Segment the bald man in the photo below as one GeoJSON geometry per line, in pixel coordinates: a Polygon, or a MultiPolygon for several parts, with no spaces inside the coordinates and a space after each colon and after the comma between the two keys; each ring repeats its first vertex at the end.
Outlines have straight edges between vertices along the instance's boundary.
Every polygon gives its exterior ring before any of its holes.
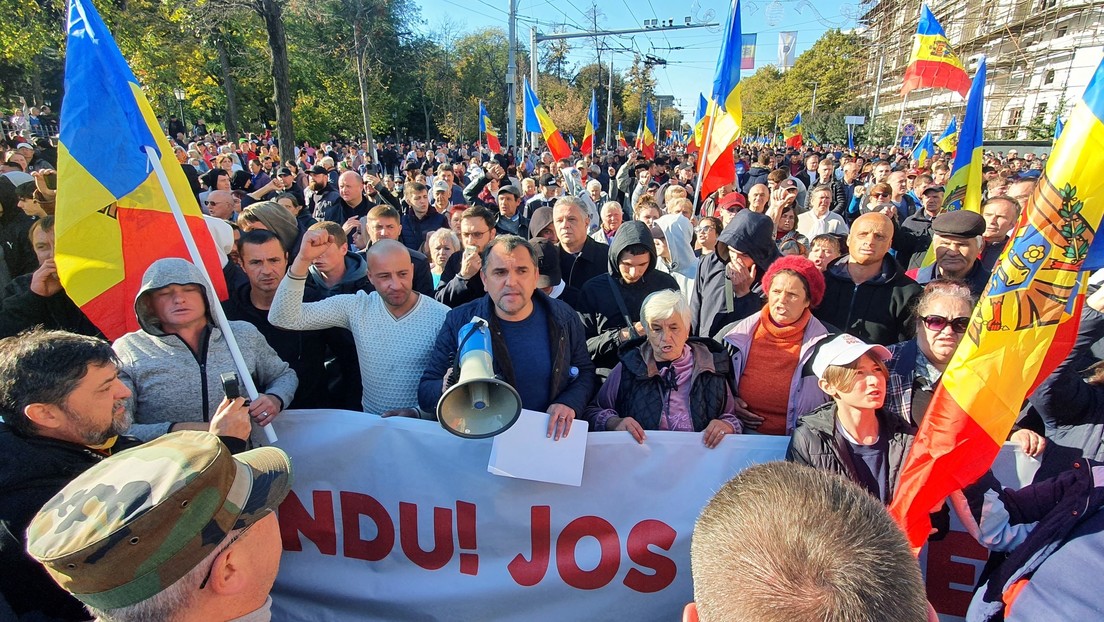
{"type": "Polygon", "coordinates": [[[911,305],[921,292],[921,288],[888,253],[894,234],[893,224],[889,217],[879,212],[871,212],[858,217],[851,226],[847,239],[848,253],[832,262],[825,271],[826,291],[823,301],[813,314],[820,320],[870,343],[890,345],[912,338],[909,330],[911,305]]]}
{"type": "Polygon", "coordinates": [[[206,206],[209,214],[213,217],[228,221],[236,220],[235,203],[233,195],[230,191],[224,190],[213,190],[208,193],[206,200],[206,206]]]}
{"type": "Polygon", "coordinates": [[[306,231],[299,253],[278,288],[269,312],[269,321],[275,326],[290,330],[318,330],[335,327],[348,329],[352,334],[360,366],[362,383],[362,408],[365,412],[383,415],[420,416],[417,406],[417,386],[449,308],[431,298],[413,290],[414,270],[407,247],[394,240],[380,239],[367,250],[368,277],[375,290],[369,294],[362,292],[335,295],[318,302],[303,303],[304,285],[312,262],[336,244],[333,235],[323,229],[306,231]]]}
{"type": "Polygon", "coordinates": [[[346,171],[339,176],[338,187],[339,199],[325,209],[321,217],[315,217],[322,221],[330,221],[339,223],[351,240],[354,232],[358,232],[361,221],[374,204],[366,200],[364,193],[364,182],[358,173],[354,171],[346,171]]]}

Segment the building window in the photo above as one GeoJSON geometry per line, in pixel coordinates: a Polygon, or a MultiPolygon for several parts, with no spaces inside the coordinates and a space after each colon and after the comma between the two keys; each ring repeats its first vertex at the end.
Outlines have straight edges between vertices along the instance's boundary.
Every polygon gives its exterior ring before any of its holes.
{"type": "Polygon", "coordinates": [[[1046,10],[1054,8],[1057,4],[1057,0],[1039,0],[1039,6],[1040,10],[1046,10]]]}
{"type": "Polygon", "coordinates": [[[1010,110],[1007,125],[1012,126],[1019,126],[1021,122],[1022,118],[1022,108],[1014,108],[1010,110]]]}
{"type": "Polygon", "coordinates": [[[1048,70],[1045,74],[1044,80],[1044,84],[1052,84],[1055,79],[1055,70],[1048,70]]]}
{"type": "Polygon", "coordinates": [[[1068,32],[1068,28],[1064,26],[1060,27],[1057,31],[1056,38],[1060,38],[1065,37],[1068,32]]]}

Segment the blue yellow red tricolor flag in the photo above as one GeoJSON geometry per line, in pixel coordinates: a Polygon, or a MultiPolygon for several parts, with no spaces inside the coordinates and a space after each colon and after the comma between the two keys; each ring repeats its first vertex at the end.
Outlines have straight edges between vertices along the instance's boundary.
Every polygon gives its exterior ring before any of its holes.
{"type": "MultiPolygon", "coordinates": [[[[973,313],[969,327],[939,383],[904,466],[891,511],[915,548],[923,544],[930,531],[929,512],[951,493],[977,480],[991,465],[1016,420],[1025,396],[1033,389],[1045,368],[1048,351],[1058,346],[1058,337],[1066,337],[1076,315],[1080,271],[1092,267],[1089,251],[1104,214],[1104,66],[1102,62],[1067,121],[1070,128],[1055,145],[1038,185],[1027,201],[1021,224],[1002,254],[985,291],[973,313]]],[[[964,142],[968,137],[969,112],[964,120],[964,142]]]]}
{"type": "Polygon", "coordinates": [[[494,153],[499,153],[502,149],[498,138],[497,133],[494,129],[483,102],[479,101],[479,127],[481,135],[485,136],[487,148],[494,153]]]}
{"type": "MultiPolygon", "coordinates": [[[[732,0],[719,53],[711,97],[705,104],[705,128],[703,141],[701,167],[699,172],[700,184],[700,196],[704,197],[735,180],[736,174],[733,147],[740,134],[742,123],[742,110],[740,78],[741,58],[743,44],[742,27],[739,0],[732,0]]],[[[699,100],[699,111],[703,107],[699,100]]]]}
{"type": "Polygon", "coordinates": [[[946,88],[958,92],[965,98],[971,83],[963,64],[954,52],[941,26],[925,3],[921,8],[921,14],[909,62],[906,68],[901,94],[905,95],[912,90],[924,88],[946,88]]]}
{"type": "Polygon", "coordinates": [[[641,151],[645,158],[651,159],[655,157],[655,150],[657,127],[650,101],[646,105],[646,109],[641,140],[641,151]]]}
{"type": "Polygon", "coordinates": [[[69,0],[64,95],[60,128],[56,214],[56,260],[59,277],[68,295],[110,340],[139,328],[132,308],[142,275],[152,262],[165,256],[191,259],[171,209],[166,193],[174,193],[220,298],[226,298],[226,286],[221,270],[220,257],[183,171],[136,79],[92,3],[85,0],[69,0]],[[152,147],[166,173],[170,187],[163,187],[152,168],[146,147],[152,147]]]}
{"type": "Polygon", "coordinates": [[[742,34],[741,51],[741,63],[740,68],[743,70],[754,70],[754,62],[756,50],[757,38],[757,33],[742,34]]]}
{"type": "MultiPolygon", "coordinates": [[[[986,59],[982,57],[969,94],[960,136],[960,140],[949,178],[945,188],[943,211],[951,211],[965,209],[980,213],[982,198],[983,137],[984,115],[984,92],[986,83],[987,69],[986,59]]],[[[918,268],[910,269],[907,274],[913,276],[932,265],[935,260],[934,244],[928,249],[918,268]]]]}
{"type": "Polygon", "coordinates": [[[623,134],[622,125],[619,121],[617,132],[617,139],[619,146],[626,149],[628,148],[628,144],[623,134]]]}
{"type": "Polygon", "coordinates": [[[916,162],[916,167],[923,167],[928,159],[934,154],[934,143],[929,130],[920,140],[912,153],[912,157],[916,162]]]}
{"type": "Polygon", "coordinates": [[[638,125],[638,129],[635,136],[634,141],[634,148],[638,150],[642,150],[643,140],[643,123],[642,119],[638,125]]]}
{"type": "Polygon", "coordinates": [[[592,99],[586,121],[582,143],[579,151],[584,155],[589,155],[593,153],[596,130],[598,126],[598,108],[596,100],[596,95],[592,90],[592,99]]]}
{"type": "Polygon", "coordinates": [[[558,160],[570,157],[572,151],[532,89],[527,79],[524,81],[525,97],[525,120],[526,130],[530,132],[540,132],[544,138],[547,146],[554,159],[558,160]]]}
{"type": "Polygon", "coordinates": [[[706,117],[707,113],[708,102],[703,94],[699,94],[699,101],[695,116],[694,123],[692,127],[691,136],[687,144],[687,153],[698,152],[704,139],[704,134],[707,121],[706,117]]]}
{"type": "Polygon", "coordinates": [[[803,148],[803,129],[801,115],[799,112],[790,125],[783,130],[783,134],[785,138],[785,145],[798,149],[803,148]]]}
{"type": "Polygon", "coordinates": [[[957,116],[952,116],[950,123],[941,136],[935,141],[935,145],[941,149],[945,153],[950,154],[954,154],[957,148],[958,140],[957,116]]]}

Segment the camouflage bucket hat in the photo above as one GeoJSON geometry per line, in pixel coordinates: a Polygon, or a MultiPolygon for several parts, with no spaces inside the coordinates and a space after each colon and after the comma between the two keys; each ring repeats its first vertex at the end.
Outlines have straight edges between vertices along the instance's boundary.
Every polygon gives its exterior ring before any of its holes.
{"type": "Polygon", "coordinates": [[[182,430],[110,457],[77,477],[41,509],[28,528],[28,553],[41,562],[58,584],[86,604],[102,610],[129,606],[156,595],[192,570],[219,547],[229,533],[255,523],[277,507],[291,488],[291,465],[288,457],[280,448],[264,447],[233,456],[214,434],[182,430]]]}

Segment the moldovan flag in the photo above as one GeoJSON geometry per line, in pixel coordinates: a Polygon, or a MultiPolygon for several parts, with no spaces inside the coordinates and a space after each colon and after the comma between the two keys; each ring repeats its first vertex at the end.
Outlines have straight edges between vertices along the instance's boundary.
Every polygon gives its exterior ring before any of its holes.
{"type": "Polygon", "coordinates": [[[592,90],[592,101],[588,113],[584,130],[583,140],[579,151],[584,155],[589,155],[593,153],[594,145],[594,137],[598,123],[598,108],[595,94],[592,90]]]}
{"type": "Polygon", "coordinates": [[[487,148],[494,153],[498,154],[501,150],[501,146],[497,134],[492,125],[490,118],[482,101],[479,101],[479,129],[481,134],[485,136],[487,148]]]}
{"type": "Polygon", "coordinates": [[[941,136],[935,141],[935,145],[941,149],[944,153],[951,154],[956,152],[958,141],[958,133],[957,120],[956,116],[953,116],[948,126],[941,136]]]}
{"type": "MultiPolygon", "coordinates": [[[[984,94],[988,66],[984,57],[980,61],[973,85],[969,93],[961,134],[961,138],[946,186],[942,211],[951,211],[964,209],[981,213],[982,188],[984,105],[984,94]]],[[[935,261],[934,243],[928,249],[919,266],[906,272],[912,278],[935,261]]]]}
{"type": "Polygon", "coordinates": [[[971,83],[964,66],[952,49],[943,29],[925,3],[921,9],[921,14],[909,62],[904,75],[904,81],[901,91],[902,96],[915,89],[928,88],[946,88],[957,92],[966,97],[971,83]]]}
{"type": "Polygon", "coordinates": [[[626,149],[628,148],[628,144],[623,134],[621,121],[618,124],[617,136],[617,140],[620,147],[626,149]]]}
{"type": "Polygon", "coordinates": [[[641,151],[645,158],[650,159],[655,158],[655,148],[657,128],[656,122],[650,102],[647,102],[643,130],[641,137],[641,151]]]}
{"type": "Polygon", "coordinates": [[[706,128],[700,176],[701,183],[700,196],[707,197],[713,192],[736,179],[736,175],[733,146],[740,134],[742,123],[742,110],[740,76],[742,37],[740,7],[739,0],[733,0],[726,24],[725,36],[719,53],[711,98],[706,107],[706,117],[710,119],[706,128]]]}
{"type": "Polygon", "coordinates": [[[167,257],[191,259],[166,195],[175,194],[220,299],[226,299],[226,286],[221,270],[221,259],[186,178],[138,83],[92,3],[85,0],[69,0],[65,76],[65,94],[61,113],[56,214],[56,260],[59,277],[68,295],[110,340],[139,329],[133,307],[142,276],[153,261],[167,257]],[[170,187],[163,187],[152,168],[145,147],[152,147],[166,172],[170,187]]]}
{"type": "Polygon", "coordinates": [[[638,129],[635,136],[634,141],[634,148],[638,150],[642,149],[643,139],[643,120],[638,125],[638,129]]]}
{"type": "Polygon", "coordinates": [[[802,122],[800,113],[798,113],[792,122],[783,132],[785,139],[785,145],[798,149],[803,148],[802,122]]]}
{"type": "Polygon", "coordinates": [[[753,70],[754,66],[757,38],[757,33],[742,34],[741,45],[741,63],[740,68],[744,70],[753,70]]]}
{"type": "Polygon", "coordinates": [[[687,144],[687,153],[693,153],[699,150],[704,139],[705,128],[707,121],[707,114],[708,102],[703,94],[699,94],[699,103],[696,111],[694,124],[691,132],[691,136],[687,144]]]}
{"type": "Polygon", "coordinates": [[[1046,355],[1074,323],[1078,295],[1079,271],[1091,267],[1086,259],[1104,213],[1104,66],[1102,62],[1068,121],[1070,129],[1056,144],[1038,186],[1026,204],[1022,223],[1005,249],[982,298],[976,306],[969,327],[939,384],[904,465],[897,492],[889,509],[917,548],[929,537],[929,512],[949,494],[973,482],[989,468],[1015,422],[1023,401],[1046,370],[1046,355]]]}
{"type": "Polygon", "coordinates": [[[542,134],[549,150],[556,161],[570,156],[572,151],[552,120],[541,104],[527,79],[524,83],[525,91],[525,118],[527,131],[533,132],[538,131],[542,134]]]}

